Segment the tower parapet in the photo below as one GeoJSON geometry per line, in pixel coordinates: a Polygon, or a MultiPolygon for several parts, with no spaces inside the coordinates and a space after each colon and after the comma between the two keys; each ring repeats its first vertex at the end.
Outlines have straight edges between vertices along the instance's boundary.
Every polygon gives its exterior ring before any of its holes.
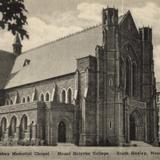
{"type": "Polygon", "coordinates": [[[152,42],[152,28],[148,27],[142,27],[144,28],[140,28],[139,31],[140,37],[142,41],[147,41],[152,42]]]}
{"type": "Polygon", "coordinates": [[[103,9],[102,14],[102,21],[103,25],[109,25],[107,26],[114,25],[118,25],[118,9],[112,8],[105,8],[107,9],[103,9]]]}

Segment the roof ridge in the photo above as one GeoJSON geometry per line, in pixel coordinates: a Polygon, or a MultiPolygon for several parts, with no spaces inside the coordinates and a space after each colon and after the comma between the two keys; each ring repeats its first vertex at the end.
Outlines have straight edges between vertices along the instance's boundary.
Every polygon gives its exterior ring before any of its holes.
{"type": "Polygon", "coordinates": [[[13,54],[13,52],[0,49],[0,52],[4,52],[9,54],[13,54]]]}
{"type": "Polygon", "coordinates": [[[36,49],[49,45],[53,43],[55,43],[59,41],[63,40],[70,37],[74,36],[83,32],[83,33],[89,30],[97,27],[102,25],[102,23],[100,23],[95,25],[94,25],[83,29],[79,31],[69,34],[54,40],[50,42],[48,42],[44,44],[38,46],[30,49],[26,51],[22,52],[22,54],[25,54],[36,49]]]}

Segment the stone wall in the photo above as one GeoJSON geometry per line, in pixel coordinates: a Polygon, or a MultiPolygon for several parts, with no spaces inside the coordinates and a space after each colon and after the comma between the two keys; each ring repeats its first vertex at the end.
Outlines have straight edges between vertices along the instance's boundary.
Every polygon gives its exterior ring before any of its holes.
{"type": "Polygon", "coordinates": [[[65,124],[66,128],[66,142],[69,143],[75,143],[74,138],[75,140],[74,133],[74,123],[77,123],[74,120],[74,105],[64,104],[50,103],[46,103],[46,110],[45,127],[46,127],[45,131],[46,143],[49,145],[56,145],[58,142],[58,127],[61,121],[62,122],[65,124]]]}
{"type": "MultiPolygon", "coordinates": [[[[34,100],[38,100],[40,99],[40,95],[43,94],[45,95],[48,92],[50,95],[50,99],[54,91],[54,89],[56,90],[55,93],[55,100],[58,102],[60,102],[61,93],[63,89],[66,91],[66,95],[68,89],[71,88],[72,92],[72,101],[73,99],[75,88],[75,78],[74,74],[70,74],[68,75],[56,78],[43,81],[18,87],[5,90],[5,100],[12,100],[14,104],[15,99],[15,95],[16,97],[18,92],[18,94],[19,102],[17,103],[21,103],[24,96],[26,99],[28,95],[29,96],[31,101],[32,101],[33,92],[34,93],[36,89],[36,99],[34,100]]],[[[67,94],[66,97],[67,99],[67,94]]]]}
{"type": "Polygon", "coordinates": [[[22,104],[18,104],[10,106],[11,105],[5,106],[1,106],[0,113],[0,118],[1,128],[2,126],[2,120],[5,119],[6,119],[6,124],[4,132],[1,132],[1,142],[6,145],[10,144],[11,145],[21,143],[27,143],[33,141],[34,145],[36,142],[37,136],[37,132],[38,116],[38,110],[40,110],[43,108],[43,104],[40,102],[31,102],[33,103],[22,104]],[[11,125],[11,121],[14,116],[16,120],[15,124],[16,130],[12,135],[10,135],[11,125]],[[21,130],[22,120],[25,115],[26,119],[26,127],[28,127],[24,130],[21,130]],[[32,132],[31,134],[31,130],[32,128],[32,132]],[[23,139],[22,137],[23,134],[23,139]]]}
{"type": "Polygon", "coordinates": [[[64,122],[66,126],[66,142],[69,143],[74,143],[75,141],[74,132],[74,123],[76,123],[74,120],[74,105],[68,104],[64,104],[49,102],[31,102],[33,103],[22,104],[18,104],[10,106],[2,106],[0,112],[0,122],[2,125],[2,120],[5,118],[7,121],[5,132],[2,132],[0,137],[2,145],[15,145],[19,144],[30,145],[56,145],[58,142],[58,126],[60,122],[64,122]],[[9,132],[10,132],[11,124],[11,120],[14,116],[16,119],[16,132],[14,132],[14,136],[11,136],[9,132]],[[22,119],[25,115],[27,118],[27,129],[23,131],[21,130],[22,120],[22,119]]]}
{"type": "Polygon", "coordinates": [[[80,86],[79,90],[80,108],[79,128],[80,136],[80,145],[95,145],[96,143],[96,98],[97,94],[96,89],[96,80],[97,82],[96,73],[96,58],[91,56],[89,56],[77,60],[77,68],[80,74],[80,86]]]}

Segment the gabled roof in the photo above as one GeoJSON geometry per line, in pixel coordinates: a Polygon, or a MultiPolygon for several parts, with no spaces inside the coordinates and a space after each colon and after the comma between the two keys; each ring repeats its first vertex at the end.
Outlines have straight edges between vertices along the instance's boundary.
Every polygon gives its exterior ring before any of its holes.
{"type": "Polygon", "coordinates": [[[125,25],[125,21],[128,19],[132,20],[131,21],[130,24],[131,22],[132,26],[137,34],[138,34],[138,31],[135,23],[131,13],[129,9],[127,12],[127,13],[121,16],[120,15],[119,21],[119,25],[120,27],[124,25],[125,25]]]}
{"type": "Polygon", "coordinates": [[[83,31],[58,40],[41,46],[23,53],[19,56],[18,56],[16,60],[8,81],[7,85],[5,87],[6,89],[35,82],[63,75],[70,73],[75,72],[76,68],[76,59],[90,55],[95,55],[95,49],[96,45],[101,45],[102,43],[102,27],[103,26],[100,25],[93,27],[83,31]],[[25,59],[30,60],[30,61],[29,65],[24,66],[25,59]]]}
{"type": "MultiPolygon", "coordinates": [[[[5,89],[11,88],[36,82],[64,75],[75,72],[76,68],[76,59],[90,55],[95,56],[95,49],[97,45],[102,45],[103,34],[102,33],[102,25],[98,25],[66,37],[57,40],[46,44],[23,53],[16,58],[14,66],[8,79],[8,83],[6,84],[5,89]],[[31,62],[27,65],[24,65],[24,64],[27,59],[31,62]]],[[[125,16],[125,15],[121,17],[119,19],[119,25],[123,20],[125,16]]]]}
{"type": "Polygon", "coordinates": [[[125,15],[121,15],[118,20],[119,25],[123,22],[127,14],[123,14],[125,15]]]}

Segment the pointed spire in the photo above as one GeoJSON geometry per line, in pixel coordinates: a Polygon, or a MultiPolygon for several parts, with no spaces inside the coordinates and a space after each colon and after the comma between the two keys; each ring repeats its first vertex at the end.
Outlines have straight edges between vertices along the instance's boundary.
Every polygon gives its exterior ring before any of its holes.
{"type": "Polygon", "coordinates": [[[14,44],[20,44],[21,46],[21,41],[18,33],[17,33],[14,40],[14,44]]]}
{"type": "Polygon", "coordinates": [[[22,45],[21,42],[20,38],[18,33],[17,33],[14,40],[13,47],[13,53],[17,56],[21,54],[22,45]]]}

